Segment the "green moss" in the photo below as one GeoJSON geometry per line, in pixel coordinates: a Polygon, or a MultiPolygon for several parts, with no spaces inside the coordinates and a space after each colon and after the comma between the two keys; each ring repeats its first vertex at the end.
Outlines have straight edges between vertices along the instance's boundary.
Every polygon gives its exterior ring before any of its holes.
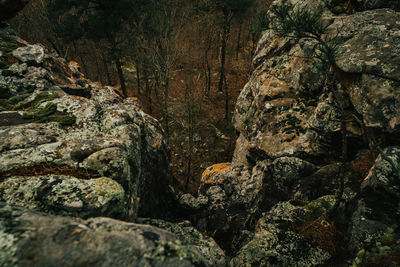
{"type": "Polygon", "coordinates": [[[313,221],[317,219],[321,216],[328,210],[330,209],[332,204],[328,201],[324,200],[318,201],[319,200],[308,203],[305,207],[309,212],[306,213],[305,217],[305,221],[313,221]]]}
{"type": "Polygon", "coordinates": [[[8,99],[0,99],[0,111],[14,110],[14,106],[23,101],[28,97],[29,97],[29,94],[24,94],[26,95],[21,95],[12,97],[8,99]]]}
{"type": "Polygon", "coordinates": [[[59,125],[67,126],[72,125],[76,122],[76,118],[74,115],[68,114],[63,115],[65,114],[57,115],[59,114],[55,114],[47,117],[44,117],[38,120],[37,122],[41,123],[52,122],[57,122],[61,124],[59,125]]]}
{"type": "Polygon", "coordinates": [[[14,106],[14,110],[28,109],[31,108],[38,107],[41,103],[53,100],[59,97],[59,96],[54,94],[50,94],[46,92],[42,92],[36,96],[34,100],[27,102],[21,102],[18,104],[14,106]]]}
{"type": "Polygon", "coordinates": [[[19,95],[12,97],[9,99],[8,100],[9,103],[13,105],[17,104],[22,101],[23,101],[31,95],[29,94],[25,94],[23,95],[19,95]]]}
{"type": "Polygon", "coordinates": [[[57,109],[57,104],[51,103],[49,103],[45,105],[47,106],[42,107],[38,106],[32,107],[24,113],[23,112],[22,118],[26,119],[30,119],[39,120],[39,121],[44,118],[55,113],[57,109]]]}
{"type": "MultiPolygon", "coordinates": [[[[73,125],[76,121],[76,116],[69,114],[56,114],[57,110],[57,104],[53,103],[48,103],[43,107],[42,103],[53,100],[59,97],[58,95],[51,94],[44,92],[39,94],[31,101],[26,102],[25,100],[30,96],[30,94],[26,94],[12,97],[8,99],[0,99],[0,112],[3,111],[16,110],[14,111],[23,110],[24,112],[21,118],[31,120],[38,123],[57,122],[63,125],[73,125]]],[[[32,86],[33,89],[35,86],[32,86]]]]}

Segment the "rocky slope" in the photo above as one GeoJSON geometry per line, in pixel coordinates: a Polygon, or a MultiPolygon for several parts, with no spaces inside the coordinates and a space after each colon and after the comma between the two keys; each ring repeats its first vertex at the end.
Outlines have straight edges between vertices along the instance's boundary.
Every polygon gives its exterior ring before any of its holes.
{"type": "Polygon", "coordinates": [[[297,7],[323,11],[323,19],[338,42],[337,62],[338,72],[335,83],[346,118],[348,160],[344,167],[344,202],[337,211],[332,212],[339,183],[342,147],[341,116],[333,95],[327,88],[327,82],[324,75],[316,71],[311,57],[312,41],[305,39],[297,40],[280,36],[272,30],[265,31],[260,40],[253,63],[254,69],[248,83],[242,91],[237,103],[234,118],[235,127],[240,133],[232,163],[214,165],[204,172],[198,196],[183,195],[180,200],[183,207],[196,225],[212,234],[216,239],[233,256],[231,266],[308,266],[321,264],[341,266],[371,264],[383,262],[389,266],[399,265],[400,245],[400,199],[398,193],[400,181],[399,141],[400,91],[400,22],[399,3],[395,1],[345,1],[331,1],[284,0],[272,2],[275,7],[289,2],[297,7]]]}
{"type": "Polygon", "coordinates": [[[67,61],[40,45],[31,45],[12,34],[10,28],[2,27],[0,31],[0,266],[86,265],[107,266],[212,266],[225,264],[224,253],[212,239],[202,235],[187,222],[171,224],[161,220],[139,219],[139,217],[168,218],[174,213],[174,198],[169,186],[169,155],[159,122],[143,112],[137,98],[123,99],[115,88],[103,86],[86,79],[80,72],[77,63],[67,61]]]}

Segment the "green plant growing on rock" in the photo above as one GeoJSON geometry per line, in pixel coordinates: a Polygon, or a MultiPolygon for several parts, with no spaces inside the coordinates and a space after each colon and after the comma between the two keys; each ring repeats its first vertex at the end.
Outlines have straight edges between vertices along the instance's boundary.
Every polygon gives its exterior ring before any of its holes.
{"type": "Polygon", "coordinates": [[[338,177],[338,184],[339,186],[336,198],[336,202],[332,210],[337,210],[343,200],[345,170],[346,166],[348,150],[348,145],[346,125],[346,116],[343,105],[340,100],[340,97],[335,82],[338,68],[336,63],[338,48],[337,35],[332,37],[329,34],[329,24],[323,20],[321,11],[314,11],[308,7],[298,7],[288,4],[276,6],[271,8],[270,16],[262,16],[258,28],[263,30],[268,29],[274,30],[279,36],[297,39],[310,40],[313,44],[311,48],[312,53],[311,58],[316,61],[314,69],[318,72],[325,75],[326,79],[326,89],[333,97],[335,105],[340,112],[340,119],[342,140],[341,165],[338,177]]]}

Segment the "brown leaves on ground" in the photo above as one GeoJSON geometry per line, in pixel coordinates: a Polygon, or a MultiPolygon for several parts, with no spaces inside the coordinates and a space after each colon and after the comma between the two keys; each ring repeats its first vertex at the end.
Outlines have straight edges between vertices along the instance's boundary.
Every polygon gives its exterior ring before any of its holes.
{"type": "Polygon", "coordinates": [[[52,174],[59,175],[63,175],[72,176],[81,179],[89,179],[101,177],[97,172],[73,167],[66,165],[57,165],[53,163],[41,163],[41,164],[26,166],[17,167],[5,172],[0,174],[0,181],[5,181],[8,177],[17,176],[35,176],[52,174]]]}

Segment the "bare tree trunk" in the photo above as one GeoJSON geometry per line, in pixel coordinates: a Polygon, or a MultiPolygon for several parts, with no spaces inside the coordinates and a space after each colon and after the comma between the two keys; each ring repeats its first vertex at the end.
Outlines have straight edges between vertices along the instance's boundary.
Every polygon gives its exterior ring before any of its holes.
{"type": "Polygon", "coordinates": [[[85,62],[82,57],[81,53],[79,52],[77,48],[76,43],[77,42],[73,41],[72,42],[74,48],[75,54],[77,54],[79,58],[80,59],[84,74],[88,76],[89,76],[87,68],[85,62]]]}
{"type": "Polygon", "coordinates": [[[126,86],[125,79],[122,68],[122,65],[119,57],[118,56],[115,60],[115,63],[121,86],[122,94],[123,92],[124,97],[128,97],[126,86]]]}
{"type": "Polygon", "coordinates": [[[227,81],[225,76],[224,76],[225,92],[225,115],[224,117],[227,121],[229,118],[229,93],[227,81]]]}
{"type": "Polygon", "coordinates": [[[136,68],[136,72],[137,86],[138,95],[142,94],[141,93],[141,83],[140,72],[140,68],[138,63],[135,63],[136,68]]]}
{"type": "Polygon", "coordinates": [[[153,112],[152,109],[152,105],[151,90],[151,86],[150,86],[148,74],[146,69],[144,69],[143,74],[144,75],[146,91],[145,90],[148,107],[148,111],[151,116],[153,112]]]}
{"type": "Polygon", "coordinates": [[[239,26],[237,39],[236,48],[236,60],[238,60],[239,56],[240,45],[241,35],[243,22],[241,19],[239,26]]]}
{"type": "Polygon", "coordinates": [[[164,103],[163,108],[163,117],[164,127],[166,138],[167,143],[168,143],[169,137],[169,124],[168,126],[169,121],[168,104],[169,86],[169,71],[167,70],[165,74],[163,85],[163,99],[164,103]]]}
{"type": "Polygon", "coordinates": [[[211,89],[211,81],[212,75],[211,70],[211,66],[208,58],[210,49],[211,49],[211,41],[209,41],[204,51],[204,57],[205,73],[204,73],[206,89],[205,87],[205,96],[209,96],[211,89]]]}
{"type": "Polygon", "coordinates": [[[111,79],[108,67],[108,63],[107,63],[105,55],[102,49],[98,49],[101,51],[101,56],[105,71],[107,79],[108,84],[111,85],[112,82],[111,79]]]}
{"type": "Polygon", "coordinates": [[[221,53],[220,72],[219,83],[218,88],[218,92],[223,92],[223,86],[225,74],[225,68],[226,56],[226,52],[227,40],[229,32],[229,27],[228,22],[226,22],[223,28],[223,31],[221,39],[221,53]]]}
{"type": "Polygon", "coordinates": [[[191,178],[191,166],[192,162],[193,144],[193,109],[192,104],[193,106],[191,95],[190,88],[189,84],[186,84],[185,96],[185,100],[187,105],[187,112],[188,118],[187,116],[188,124],[188,135],[189,143],[187,155],[187,166],[186,175],[185,188],[186,192],[188,190],[188,186],[191,178]]]}

